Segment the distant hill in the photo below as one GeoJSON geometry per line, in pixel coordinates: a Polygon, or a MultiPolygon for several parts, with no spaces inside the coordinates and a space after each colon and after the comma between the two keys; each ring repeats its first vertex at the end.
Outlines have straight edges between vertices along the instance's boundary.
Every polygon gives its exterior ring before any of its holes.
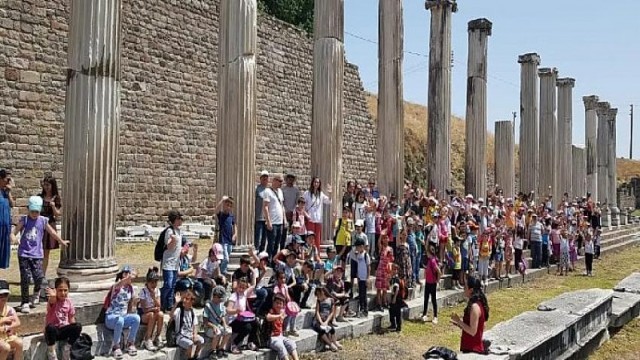
{"type": "MultiPolygon", "coordinates": [[[[405,178],[417,180],[420,184],[424,185],[424,173],[426,165],[425,158],[425,153],[427,138],[427,108],[422,105],[409,102],[404,102],[405,135],[405,178]]],[[[452,116],[452,140],[451,151],[453,182],[453,187],[460,191],[464,190],[464,167],[465,145],[465,121],[458,117],[452,116]]],[[[634,177],[640,177],[640,161],[619,158],[617,162],[618,183],[625,182],[634,177]]],[[[487,138],[487,145],[486,158],[488,166],[488,185],[493,184],[494,162],[494,138],[493,133],[489,132],[487,138]]],[[[367,93],[367,102],[370,113],[373,119],[377,119],[377,94],[367,93]]],[[[516,175],[519,170],[516,154],[516,175]]]]}

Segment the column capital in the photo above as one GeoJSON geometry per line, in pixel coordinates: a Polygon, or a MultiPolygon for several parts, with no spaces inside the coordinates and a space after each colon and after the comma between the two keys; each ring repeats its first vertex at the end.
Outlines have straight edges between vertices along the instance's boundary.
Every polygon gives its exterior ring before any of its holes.
{"type": "Polygon", "coordinates": [[[518,59],[518,63],[522,64],[525,63],[534,63],[539,66],[541,60],[540,56],[536,53],[526,53],[528,54],[519,55],[518,59]]]}
{"type": "Polygon", "coordinates": [[[553,67],[555,68],[539,68],[538,70],[538,74],[540,77],[551,76],[557,76],[558,72],[557,68],[553,67]]]}
{"type": "Polygon", "coordinates": [[[572,88],[575,86],[575,79],[571,78],[558,78],[556,82],[557,87],[568,86],[572,88]]]}
{"type": "Polygon", "coordinates": [[[457,12],[457,4],[456,0],[426,0],[425,3],[425,8],[426,10],[430,10],[433,8],[441,6],[444,7],[451,6],[452,13],[453,12],[457,12]]]}
{"type": "Polygon", "coordinates": [[[492,33],[492,22],[485,18],[481,18],[473,20],[472,20],[468,22],[468,30],[469,32],[476,31],[476,30],[485,32],[490,36],[492,33]]]}
{"type": "Polygon", "coordinates": [[[606,114],[608,118],[607,120],[610,121],[615,121],[617,116],[618,110],[617,108],[609,108],[606,112],[606,114]]]}
{"type": "Polygon", "coordinates": [[[610,108],[610,103],[608,102],[597,102],[596,106],[596,110],[599,117],[607,115],[607,113],[610,108]]]}
{"type": "Polygon", "coordinates": [[[587,96],[583,96],[583,100],[585,108],[585,110],[589,111],[592,110],[596,110],[597,104],[599,100],[599,97],[595,95],[591,95],[587,96]]]}

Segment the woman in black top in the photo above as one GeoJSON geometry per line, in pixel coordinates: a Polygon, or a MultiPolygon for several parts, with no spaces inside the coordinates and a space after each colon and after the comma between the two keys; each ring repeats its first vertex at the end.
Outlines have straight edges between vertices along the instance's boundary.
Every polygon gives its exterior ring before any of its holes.
{"type": "MultiPolygon", "coordinates": [[[[55,231],[57,219],[61,214],[62,201],[59,194],[58,189],[57,182],[55,178],[51,176],[46,176],[42,182],[42,191],[39,195],[43,200],[43,208],[41,214],[49,219],[49,224],[55,231]]],[[[47,271],[50,253],[50,250],[59,248],[59,243],[53,239],[45,232],[43,239],[44,250],[43,269],[45,277],[47,271]]]]}

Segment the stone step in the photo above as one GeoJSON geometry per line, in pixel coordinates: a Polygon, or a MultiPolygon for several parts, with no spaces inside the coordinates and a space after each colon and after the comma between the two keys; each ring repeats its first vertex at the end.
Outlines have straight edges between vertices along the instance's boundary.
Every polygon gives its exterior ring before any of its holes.
{"type": "Polygon", "coordinates": [[[635,272],[627,277],[617,284],[614,289],[612,313],[610,319],[609,328],[619,328],[623,326],[640,315],[640,272],[635,272]]]}

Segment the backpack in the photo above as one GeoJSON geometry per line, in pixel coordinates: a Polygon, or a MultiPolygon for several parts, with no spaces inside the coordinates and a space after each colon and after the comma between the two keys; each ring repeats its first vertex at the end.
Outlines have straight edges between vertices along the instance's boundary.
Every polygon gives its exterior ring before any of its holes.
{"type": "Polygon", "coordinates": [[[333,239],[334,245],[335,245],[337,238],[338,235],[342,225],[342,218],[341,216],[338,220],[338,224],[334,233],[333,239]]]}
{"type": "MultiPolygon", "coordinates": [[[[179,333],[182,328],[184,321],[184,316],[185,312],[181,301],[177,306],[177,309],[180,309],[180,314],[178,332],[176,332],[176,326],[175,321],[173,317],[169,320],[166,330],[166,343],[168,347],[177,347],[177,337],[179,333]]],[[[193,309],[190,310],[191,314],[193,320],[195,315],[193,309]]]]}
{"type": "Polygon", "coordinates": [[[453,360],[457,360],[457,353],[454,351],[445,347],[435,347],[435,346],[428,349],[426,353],[422,354],[424,359],[434,359],[453,360]]]}
{"type": "Polygon", "coordinates": [[[161,262],[163,258],[163,254],[166,249],[166,245],[165,241],[166,233],[170,227],[172,230],[172,226],[168,226],[161,232],[156,243],[154,251],[154,260],[160,262],[161,262]]]}
{"type": "Polygon", "coordinates": [[[257,316],[255,324],[256,330],[256,334],[255,343],[258,348],[269,348],[269,344],[271,336],[272,328],[272,323],[266,320],[266,318],[261,316],[257,316]]]}
{"type": "Polygon", "coordinates": [[[83,332],[73,344],[71,348],[70,355],[71,360],[90,360],[95,359],[91,352],[92,348],[92,340],[90,336],[83,332]]]}

